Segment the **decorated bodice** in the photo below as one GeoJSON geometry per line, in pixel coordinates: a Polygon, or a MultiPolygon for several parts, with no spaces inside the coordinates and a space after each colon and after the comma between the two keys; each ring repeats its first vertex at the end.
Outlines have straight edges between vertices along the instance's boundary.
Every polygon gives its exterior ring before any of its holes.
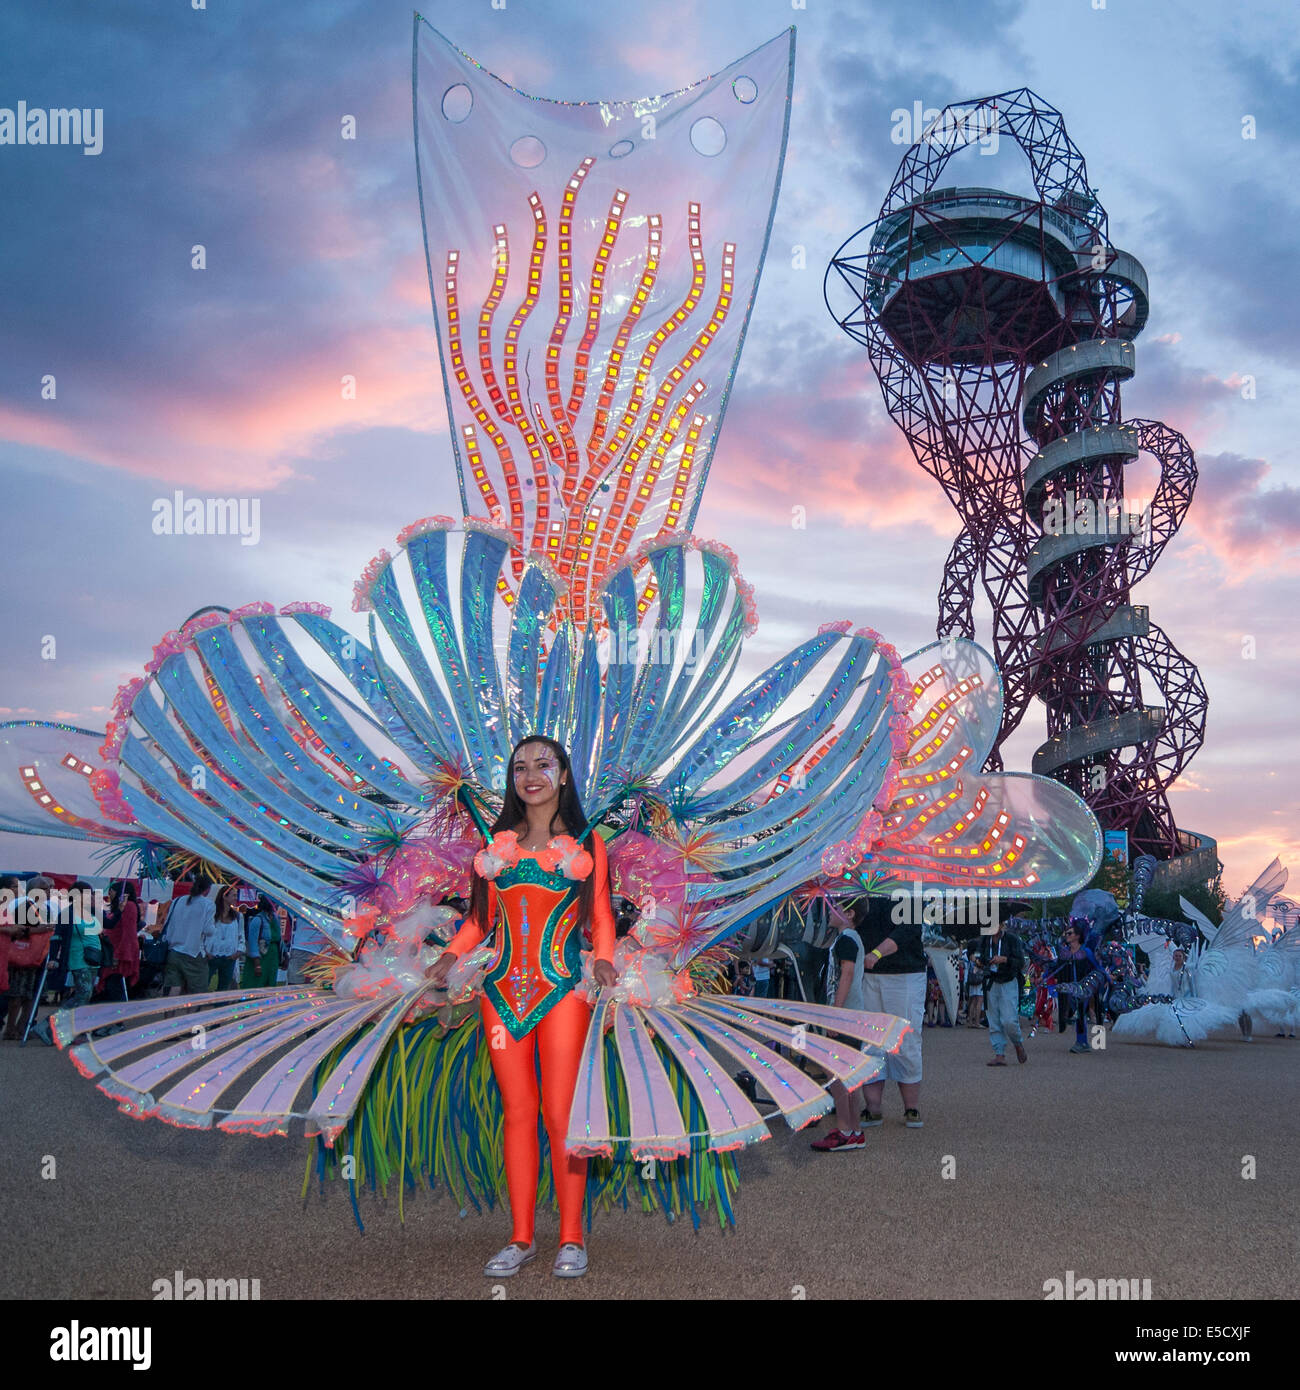
{"type": "MultiPolygon", "coordinates": [[[[594,874],[591,921],[594,957],[612,962],[615,935],[605,849],[599,834],[593,836],[590,855],[567,836],[554,839],[545,851],[521,851],[513,832],[501,832],[478,856],[475,867],[488,882],[490,932],[495,950],[482,984],[484,992],[513,1038],[523,1038],[581,981],[583,940],[579,898],[586,876],[594,874]]],[[[461,957],[485,938],[479,924],[470,918],[448,947],[461,957]]]]}

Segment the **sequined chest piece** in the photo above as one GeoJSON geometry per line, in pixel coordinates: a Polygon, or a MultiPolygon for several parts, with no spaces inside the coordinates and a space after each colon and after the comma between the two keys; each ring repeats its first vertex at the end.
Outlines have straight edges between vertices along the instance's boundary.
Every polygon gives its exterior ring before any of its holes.
{"type": "Polygon", "coordinates": [[[503,869],[494,879],[497,895],[496,923],[497,955],[484,980],[484,990],[513,1038],[522,1039],[581,980],[581,934],[577,929],[580,883],[559,872],[548,872],[532,858],[522,855],[515,864],[503,869]]]}

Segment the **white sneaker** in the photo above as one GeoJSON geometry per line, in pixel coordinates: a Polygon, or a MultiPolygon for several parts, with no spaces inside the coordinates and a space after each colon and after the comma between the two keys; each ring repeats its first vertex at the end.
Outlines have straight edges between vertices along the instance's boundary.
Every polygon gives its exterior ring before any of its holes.
{"type": "Polygon", "coordinates": [[[554,1263],[552,1272],[555,1277],[568,1278],[584,1277],[588,1268],[588,1257],[584,1246],[570,1243],[561,1246],[554,1263]]]}
{"type": "Polygon", "coordinates": [[[488,1277],[512,1277],[525,1264],[536,1257],[536,1243],[531,1243],[523,1250],[512,1242],[486,1263],[483,1274],[488,1277]]]}

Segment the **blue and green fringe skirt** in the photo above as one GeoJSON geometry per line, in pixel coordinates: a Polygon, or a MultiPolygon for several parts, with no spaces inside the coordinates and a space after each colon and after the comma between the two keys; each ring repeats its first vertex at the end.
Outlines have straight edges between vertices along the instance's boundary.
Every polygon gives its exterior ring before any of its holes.
{"type": "MultiPolygon", "coordinates": [[[[386,1198],[395,1188],[401,1217],[406,1191],[444,1186],[462,1210],[492,1208],[506,1199],[503,1153],[503,1110],[477,1008],[433,1015],[398,1030],[379,1062],[357,1112],[331,1149],[319,1137],[313,1141],[302,1188],[306,1197],[314,1166],[320,1184],[333,1177],[345,1181],[358,1227],[364,1230],[358,1194],[365,1190],[386,1198]]],[[[735,1154],[709,1152],[704,1139],[697,1139],[689,1155],[673,1160],[637,1160],[620,1145],[612,1158],[589,1161],[585,1218],[589,1229],[595,1212],[616,1207],[663,1213],[671,1222],[685,1213],[697,1229],[705,1218],[716,1219],[721,1227],[735,1224],[733,1201],[738,1185],[735,1154]]],[[[614,1130],[627,1132],[627,1100],[611,1037],[606,1039],[607,1090],[614,1130]]],[[[707,1128],[699,1106],[669,1051],[657,1048],[673,1084],[690,1133],[707,1128]]],[[[547,1136],[539,1115],[539,1206],[555,1206],[547,1136]]],[[[343,1044],[317,1068],[316,1083],[335,1066],[343,1044]]]]}

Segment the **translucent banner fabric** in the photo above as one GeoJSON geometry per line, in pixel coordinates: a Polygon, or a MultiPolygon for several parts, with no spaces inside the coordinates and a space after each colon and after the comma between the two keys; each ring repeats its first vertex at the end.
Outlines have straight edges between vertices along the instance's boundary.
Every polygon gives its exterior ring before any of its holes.
{"type": "Polygon", "coordinates": [[[649,535],[690,528],[721,423],[763,262],[783,162],[793,73],[794,35],[789,30],[715,75],[674,93],[634,101],[570,103],[528,96],[486,71],[422,20],[417,20],[414,57],[417,164],[430,281],[463,508],[508,528],[519,551],[543,553],[568,584],[570,612],[584,623],[600,578],[649,535]]]}

